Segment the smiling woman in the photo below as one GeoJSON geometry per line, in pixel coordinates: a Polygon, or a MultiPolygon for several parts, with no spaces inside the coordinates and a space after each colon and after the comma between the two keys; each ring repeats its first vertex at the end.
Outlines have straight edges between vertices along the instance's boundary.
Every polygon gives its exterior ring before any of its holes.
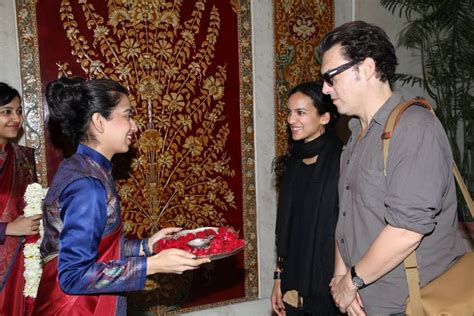
{"type": "Polygon", "coordinates": [[[278,261],[274,277],[275,278],[272,296],[272,307],[277,315],[298,315],[302,313],[312,315],[338,315],[331,297],[328,285],[332,276],[334,261],[334,232],[338,213],[337,202],[337,182],[339,174],[339,158],[342,146],[340,141],[334,134],[332,129],[338,116],[336,109],[329,96],[323,95],[321,82],[306,82],[295,87],[289,92],[287,121],[291,131],[291,149],[287,154],[276,159],[275,169],[277,177],[281,176],[276,229],[278,261]]]}
{"type": "Polygon", "coordinates": [[[0,143],[5,145],[8,141],[8,139],[12,139],[17,137],[23,121],[21,103],[19,96],[14,96],[10,101],[5,104],[2,104],[0,108],[0,143]]]}
{"type": "Polygon", "coordinates": [[[4,83],[0,83],[0,315],[24,315],[27,308],[27,303],[23,294],[25,282],[23,275],[24,269],[23,244],[24,236],[37,234],[40,216],[23,217],[23,195],[28,184],[36,181],[36,175],[33,149],[17,145],[11,141],[17,137],[22,127],[23,119],[20,95],[17,90],[4,83]]]}
{"type": "Polygon", "coordinates": [[[97,147],[97,151],[101,152],[104,156],[110,160],[114,154],[127,152],[133,135],[137,130],[136,124],[131,118],[131,107],[129,99],[124,95],[122,95],[117,105],[111,113],[109,118],[105,118],[99,113],[94,113],[91,118],[92,124],[91,128],[96,130],[97,147]]]}
{"type": "Polygon", "coordinates": [[[111,294],[144,289],[146,275],[158,273],[178,273],[197,268],[202,264],[210,261],[207,257],[198,259],[191,253],[176,249],[169,249],[155,255],[150,251],[156,241],[180,230],[180,228],[164,228],[148,239],[124,241],[119,201],[113,177],[111,159],[115,154],[127,152],[137,128],[131,116],[131,108],[127,90],[115,81],[105,79],[89,80],[63,77],[48,84],[46,94],[51,121],[59,124],[63,133],[77,145],[76,154],[62,162],[54,178],[44,202],[44,238],[40,249],[45,262],[35,307],[34,315],[65,315],[70,312],[85,315],[126,315],[126,302],[124,296],[111,294]]]}

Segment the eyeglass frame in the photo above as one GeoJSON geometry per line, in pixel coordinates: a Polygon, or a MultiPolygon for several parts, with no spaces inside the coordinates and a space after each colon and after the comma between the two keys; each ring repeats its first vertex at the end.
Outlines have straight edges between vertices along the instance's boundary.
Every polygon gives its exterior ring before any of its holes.
{"type": "Polygon", "coordinates": [[[331,87],[333,86],[333,77],[349,69],[358,63],[360,61],[352,60],[337,67],[329,70],[322,74],[322,78],[327,85],[331,87]]]}

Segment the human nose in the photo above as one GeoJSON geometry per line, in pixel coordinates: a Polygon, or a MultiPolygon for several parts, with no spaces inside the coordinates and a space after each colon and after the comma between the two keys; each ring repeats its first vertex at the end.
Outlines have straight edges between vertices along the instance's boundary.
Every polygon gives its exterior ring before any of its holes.
{"type": "Polygon", "coordinates": [[[138,131],[138,128],[134,120],[132,118],[130,122],[131,124],[131,131],[134,133],[138,131]]]}
{"type": "Polygon", "coordinates": [[[287,118],[288,125],[289,124],[291,125],[294,121],[294,117],[292,113],[290,113],[292,112],[288,113],[287,118]]]}
{"type": "Polygon", "coordinates": [[[323,85],[322,90],[323,94],[329,95],[330,93],[333,89],[331,85],[330,85],[325,81],[323,81],[323,85]]]}
{"type": "Polygon", "coordinates": [[[17,112],[13,111],[11,115],[11,120],[15,123],[21,123],[23,119],[23,118],[22,114],[17,112]]]}

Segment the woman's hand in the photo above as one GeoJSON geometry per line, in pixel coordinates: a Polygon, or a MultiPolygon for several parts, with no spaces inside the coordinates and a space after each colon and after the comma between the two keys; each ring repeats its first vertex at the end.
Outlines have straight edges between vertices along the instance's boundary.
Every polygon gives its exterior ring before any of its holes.
{"type": "Polygon", "coordinates": [[[348,272],[343,276],[338,275],[333,277],[330,283],[330,287],[332,296],[336,306],[342,313],[346,313],[349,306],[355,300],[358,290],[353,284],[351,278],[350,272],[348,272]]]}
{"type": "Polygon", "coordinates": [[[362,302],[359,292],[358,292],[356,296],[356,298],[347,309],[347,312],[348,316],[366,316],[366,315],[362,302]]]}
{"type": "Polygon", "coordinates": [[[281,280],[277,279],[276,281],[275,279],[271,298],[272,308],[275,313],[279,316],[285,316],[286,314],[285,307],[283,301],[283,296],[281,290],[281,280]]]}
{"type": "Polygon", "coordinates": [[[18,236],[35,235],[39,233],[39,229],[40,221],[42,217],[42,214],[39,214],[27,217],[21,216],[17,217],[13,222],[7,224],[6,231],[6,235],[11,236],[18,236]]]}
{"type": "Polygon", "coordinates": [[[197,259],[195,255],[180,249],[167,249],[162,251],[155,255],[151,256],[147,258],[147,275],[158,273],[173,273],[180,274],[184,272],[184,271],[197,269],[201,264],[207,263],[211,261],[208,257],[197,259]]]}
{"type": "Polygon", "coordinates": [[[183,229],[179,227],[168,227],[170,228],[166,228],[162,229],[156,233],[148,239],[148,245],[150,250],[154,249],[153,247],[156,242],[161,239],[166,237],[170,237],[177,232],[181,231],[183,229]]]}

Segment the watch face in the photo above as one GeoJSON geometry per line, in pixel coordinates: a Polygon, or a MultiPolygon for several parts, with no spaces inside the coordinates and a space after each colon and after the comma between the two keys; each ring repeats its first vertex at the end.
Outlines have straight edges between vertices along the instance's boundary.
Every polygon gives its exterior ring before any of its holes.
{"type": "Polygon", "coordinates": [[[359,277],[358,278],[357,276],[352,278],[352,281],[355,287],[360,288],[364,285],[364,281],[359,277]]]}

